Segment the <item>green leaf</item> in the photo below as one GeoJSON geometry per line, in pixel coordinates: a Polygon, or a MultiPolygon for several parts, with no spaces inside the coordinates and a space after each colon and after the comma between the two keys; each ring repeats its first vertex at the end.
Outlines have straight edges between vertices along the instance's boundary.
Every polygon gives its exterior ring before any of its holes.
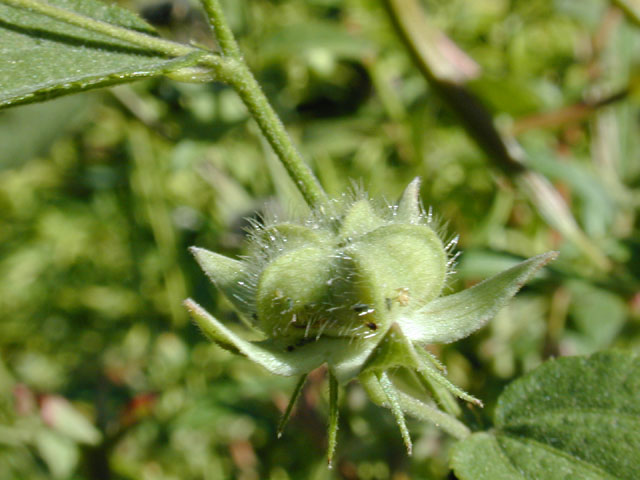
{"type": "Polygon", "coordinates": [[[640,403],[637,398],[640,392],[640,359],[637,355],[620,352],[606,352],[587,357],[567,357],[547,362],[526,376],[512,383],[500,397],[495,414],[496,429],[491,432],[476,433],[454,447],[452,465],[459,478],[471,480],[522,479],[543,478],[549,480],[572,478],[589,479],[636,479],[640,471],[640,403]]]}
{"type": "Polygon", "coordinates": [[[572,351],[578,354],[590,354],[608,348],[619,334],[627,319],[627,306],[621,297],[609,291],[579,280],[573,280],[565,284],[571,293],[572,301],[569,310],[573,325],[577,331],[566,332],[565,336],[571,344],[572,351]]]}
{"type": "MultiPolygon", "coordinates": [[[[54,19],[36,12],[0,4],[0,108],[10,106],[41,101],[55,97],[95,88],[132,81],[139,78],[155,76],[193,65],[193,59],[172,59],[123,41],[54,19]]],[[[50,0],[48,4],[74,11],[92,18],[145,33],[153,33],[153,28],[133,13],[115,6],[109,6],[95,0],[50,0]]]]}
{"type": "Polygon", "coordinates": [[[557,256],[557,252],[548,252],[529,259],[468,289],[455,294],[437,298],[426,305],[414,316],[404,318],[399,322],[403,332],[410,340],[425,343],[449,343],[465,337],[486,324],[522,286],[537,271],[557,256]]]}

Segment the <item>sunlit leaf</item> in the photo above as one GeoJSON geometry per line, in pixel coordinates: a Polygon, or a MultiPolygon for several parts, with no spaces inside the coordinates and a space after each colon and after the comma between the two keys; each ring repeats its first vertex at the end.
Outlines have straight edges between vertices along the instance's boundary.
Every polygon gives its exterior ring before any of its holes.
{"type": "Polygon", "coordinates": [[[481,480],[542,478],[551,480],[571,478],[590,479],[635,479],[640,471],[640,406],[637,399],[640,388],[640,360],[638,356],[620,352],[606,352],[587,357],[567,357],[549,361],[523,378],[512,383],[500,397],[495,414],[495,430],[475,434],[455,446],[452,462],[456,474],[463,480],[481,480]]]}
{"type": "MultiPolygon", "coordinates": [[[[0,4],[0,108],[15,105],[36,102],[59,96],[95,88],[132,81],[139,78],[155,76],[190,65],[188,61],[172,59],[144,49],[138,46],[59,21],[35,12],[0,4]]],[[[96,0],[51,0],[51,5],[75,11],[95,19],[147,33],[153,33],[152,27],[131,12],[115,6],[108,6],[96,0]]]]}

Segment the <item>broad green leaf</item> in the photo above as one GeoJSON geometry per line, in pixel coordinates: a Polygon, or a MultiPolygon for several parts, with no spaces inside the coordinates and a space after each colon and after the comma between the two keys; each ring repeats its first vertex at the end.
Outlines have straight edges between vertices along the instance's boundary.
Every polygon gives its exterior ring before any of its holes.
{"type": "Polygon", "coordinates": [[[557,252],[548,252],[529,259],[468,289],[455,294],[437,298],[426,305],[415,316],[404,318],[399,322],[404,333],[410,340],[425,343],[449,343],[465,337],[486,324],[522,286],[531,277],[541,268],[557,256],[557,252]]]}
{"type": "Polygon", "coordinates": [[[500,397],[495,414],[495,431],[474,434],[456,446],[453,452],[452,465],[457,475],[463,480],[529,479],[538,478],[550,480],[571,478],[635,480],[640,473],[640,405],[638,398],[640,391],[640,358],[636,355],[620,352],[605,352],[586,357],[567,357],[547,362],[526,376],[512,383],[500,397]]]}
{"type": "MultiPolygon", "coordinates": [[[[104,86],[133,81],[138,78],[155,76],[193,65],[193,60],[172,59],[120,40],[59,21],[38,13],[0,3],[0,108],[10,106],[41,101],[58,96],[104,86]]],[[[49,0],[50,5],[74,11],[95,19],[146,33],[153,33],[152,27],[131,12],[115,6],[109,6],[96,0],[49,0]]]]}

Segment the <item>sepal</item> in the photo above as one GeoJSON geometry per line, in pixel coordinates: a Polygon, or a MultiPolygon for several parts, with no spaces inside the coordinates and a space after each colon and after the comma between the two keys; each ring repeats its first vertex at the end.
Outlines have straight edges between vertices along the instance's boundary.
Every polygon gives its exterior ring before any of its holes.
{"type": "Polygon", "coordinates": [[[516,293],[528,279],[532,277],[539,269],[557,257],[558,253],[551,251],[531,258],[472,287],[455,294],[437,298],[427,304],[413,315],[401,319],[400,324],[403,331],[410,340],[424,344],[445,343],[450,343],[460,339],[466,337],[486,324],[516,293]]]}

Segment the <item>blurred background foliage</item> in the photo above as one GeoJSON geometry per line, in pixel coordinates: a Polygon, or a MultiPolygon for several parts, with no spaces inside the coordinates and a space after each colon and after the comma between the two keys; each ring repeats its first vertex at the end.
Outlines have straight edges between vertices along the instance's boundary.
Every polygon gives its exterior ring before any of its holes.
{"type": "MultiPolygon", "coordinates": [[[[207,342],[188,319],[180,302],[191,295],[233,326],[238,320],[188,255],[187,246],[196,245],[231,255],[241,255],[246,218],[268,205],[299,209],[300,200],[234,91],[220,84],[183,84],[157,79],[0,112],[0,478],[119,479],[369,479],[448,478],[447,453],[451,440],[428,423],[411,422],[415,455],[408,459],[391,415],[366,402],[360,387],[351,384],[342,399],[337,466],[329,472],[324,455],[327,388],[322,370],[313,375],[284,437],[276,441],[275,428],[296,380],[273,376],[207,342]]],[[[359,181],[374,196],[395,200],[413,176],[423,177],[422,199],[441,218],[446,236],[460,235],[461,258],[448,290],[452,292],[497,272],[522,257],[553,249],[561,250],[560,259],[512,301],[487,328],[465,341],[432,349],[443,359],[454,382],[486,401],[485,410],[465,409],[464,418],[475,429],[489,426],[493,403],[505,384],[554,355],[586,354],[611,347],[637,349],[640,345],[640,144],[637,84],[640,43],[635,19],[604,0],[462,0],[421,2],[432,28],[440,30],[474,61],[474,78],[465,85],[488,108],[501,132],[518,141],[531,170],[547,177],[564,199],[594,248],[607,257],[608,265],[594,263],[546,221],[530,199],[466,133],[459,120],[424,77],[402,43],[382,6],[366,0],[225,1],[226,10],[246,59],[326,190],[337,196],[359,181]]],[[[133,0],[120,3],[139,12],[168,37],[213,45],[197,3],[133,0]]]]}

